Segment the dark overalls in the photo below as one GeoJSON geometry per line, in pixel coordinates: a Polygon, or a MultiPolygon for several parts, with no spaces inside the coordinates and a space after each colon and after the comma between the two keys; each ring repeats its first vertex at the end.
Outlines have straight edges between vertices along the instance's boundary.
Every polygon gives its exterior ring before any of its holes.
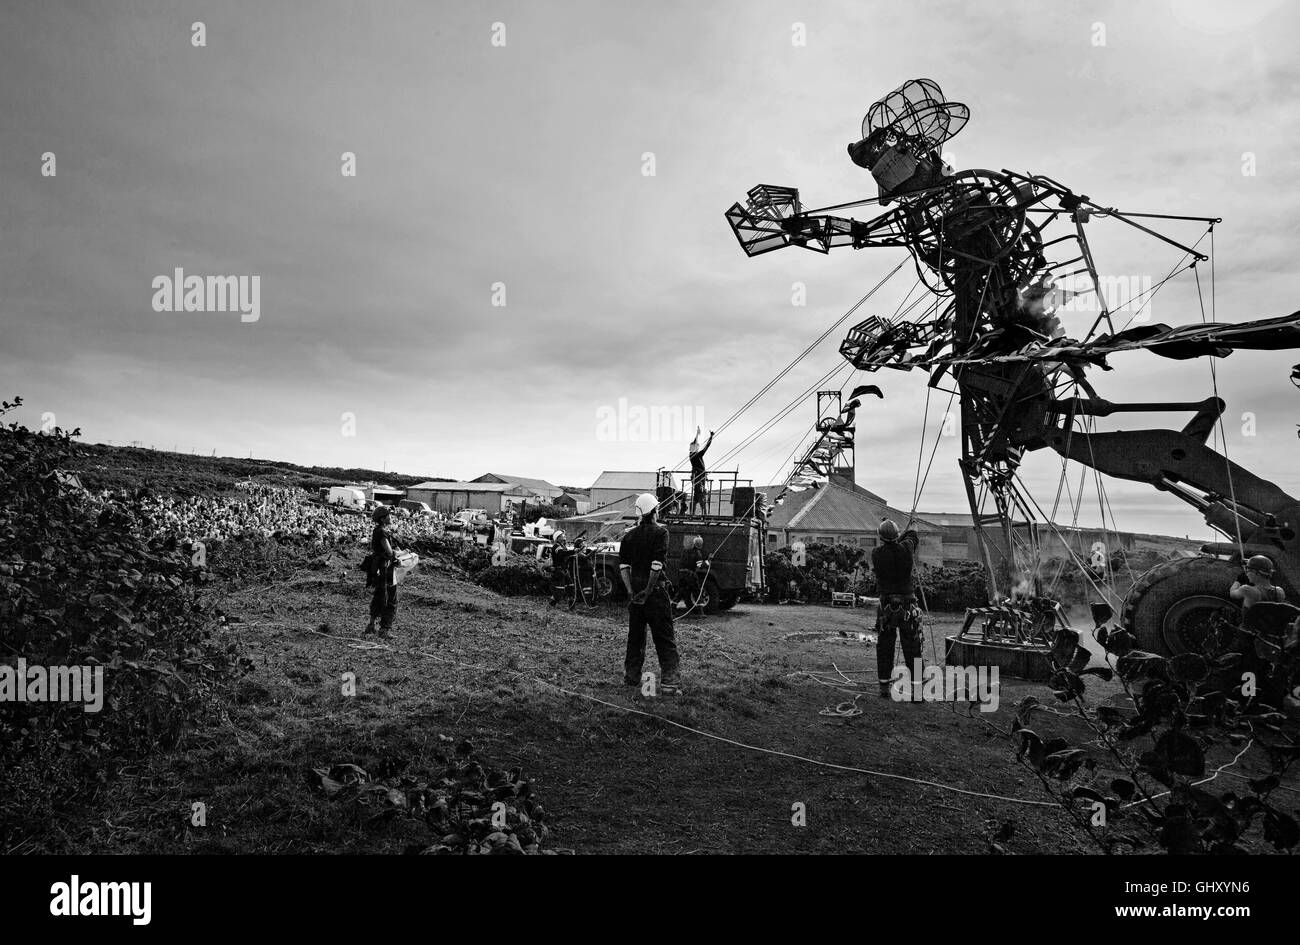
{"type": "Polygon", "coordinates": [[[906,666],[910,674],[916,674],[916,664],[921,658],[922,648],[920,611],[916,603],[913,579],[914,554],[919,540],[916,531],[909,529],[897,541],[887,542],[872,550],[872,568],[876,575],[880,602],[877,611],[876,629],[878,634],[877,649],[878,679],[882,686],[889,683],[892,675],[895,646],[900,639],[906,666]]]}
{"type": "Polygon", "coordinates": [[[630,684],[639,684],[645,655],[645,639],[647,627],[651,633],[659,663],[662,682],[670,682],[678,675],[679,657],[676,646],[671,602],[666,583],[661,573],[668,551],[668,529],[657,523],[643,521],[625,534],[620,542],[619,557],[620,568],[627,567],[634,595],[640,592],[648,585],[652,572],[660,572],[656,586],[644,603],[639,604],[629,601],[629,627],[624,666],[624,682],[630,684]]]}
{"type": "Polygon", "coordinates": [[[384,525],[376,523],[371,540],[372,565],[370,578],[374,589],[369,611],[371,626],[378,617],[381,631],[391,631],[395,616],[397,603],[397,589],[395,577],[396,551],[393,546],[391,532],[384,525]]]}
{"type": "Polygon", "coordinates": [[[697,451],[690,453],[691,477],[692,489],[691,512],[693,516],[698,506],[703,514],[708,514],[707,485],[707,477],[704,457],[711,444],[713,438],[711,435],[703,447],[697,451]]]}
{"type": "Polygon", "coordinates": [[[701,575],[701,568],[707,557],[701,549],[692,548],[684,554],[679,570],[678,589],[678,599],[685,602],[688,607],[693,606],[699,596],[701,575]]]}
{"type": "Polygon", "coordinates": [[[556,544],[552,551],[552,589],[551,604],[559,603],[567,597],[570,577],[569,573],[571,561],[577,552],[556,544]]]}

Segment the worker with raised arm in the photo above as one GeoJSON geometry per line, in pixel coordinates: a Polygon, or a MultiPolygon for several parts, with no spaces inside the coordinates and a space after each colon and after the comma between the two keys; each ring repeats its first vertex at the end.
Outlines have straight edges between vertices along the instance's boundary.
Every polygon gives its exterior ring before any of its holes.
{"type": "Polygon", "coordinates": [[[660,668],[660,682],[668,686],[677,682],[679,661],[673,626],[673,605],[662,573],[668,550],[668,530],[657,521],[658,503],[654,495],[647,493],[636,498],[635,507],[639,520],[621,539],[618,555],[621,579],[629,600],[629,628],[626,648],[623,679],[626,685],[640,685],[645,653],[646,629],[651,632],[660,668]]]}
{"type": "Polygon", "coordinates": [[[876,624],[878,679],[881,697],[889,697],[896,640],[901,642],[906,667],[914,688],[920,685],[921,651],[921,610],[917,607],[913,574],[915,554],[919,543],[918,533],[910,526],[900,535],[897,523],[885,518],[878,527],[879,545],[871,551],[872,569],[876,576],[879,601],[876,624]]]}
{"type": "Polygon", "coordinates": [[[692,497],[690,514],[694,515],[697,505],[701,508],[703,514],[708,514],[707,487],[707,478],[704,457],[711,444],[715,434],[711,429],[708,439],[702,448],[699,443],[700,430],[698,426],[696,434],[690,445],[689,452],[691,471],[692,497]]]}

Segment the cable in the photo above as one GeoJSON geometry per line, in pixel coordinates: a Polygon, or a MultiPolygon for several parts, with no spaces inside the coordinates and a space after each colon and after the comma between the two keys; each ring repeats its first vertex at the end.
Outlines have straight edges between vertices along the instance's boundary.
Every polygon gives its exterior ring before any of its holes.
{"type": "Polygon", "coordinates": [[[640,715],[703,737],[747,750],[785,758],[817,766],[919,785],[969,796],[1028,806],[1059,807],[1056,803],[975,791],[924,779],[914,778],[895,773],[838,764],[766,747],[753,745],[686,725],[658,714],[608,701],[595,696],[569,689],[552,682],[504,667],[491,667],[473,664],[412,649],[388,646],[382,647],[355,637],[339,637],[313,629],[308,632],[334,640],[351,641],[371,649],[384,649],[486,672],[502,672],[517,678],[526,679],[567,696],[599,704],[625,713],[640,715]]]}

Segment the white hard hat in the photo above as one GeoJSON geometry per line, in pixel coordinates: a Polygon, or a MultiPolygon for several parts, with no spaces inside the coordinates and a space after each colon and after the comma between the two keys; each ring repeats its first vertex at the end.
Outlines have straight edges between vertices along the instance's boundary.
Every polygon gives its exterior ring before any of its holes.
{"type": "Polygon", "coordinates": [[[649,493],[643,493],[636,498],[635,507],[638,514],[643,517],[658,509],[658,501],[654,495],[649,493]]]}

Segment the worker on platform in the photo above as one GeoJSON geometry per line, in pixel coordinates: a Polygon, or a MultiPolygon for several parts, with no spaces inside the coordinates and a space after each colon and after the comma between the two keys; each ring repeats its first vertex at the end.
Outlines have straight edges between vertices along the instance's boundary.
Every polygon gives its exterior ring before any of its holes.
{"type": "Polygon", "coordinates": [[[916,602],[913,574],[915,553],[919,542],[918,533],[910,527],[900,535],[897,523],[885,518],[878,527],[879,545],[871,551],[872,569],[876,576],[879,600],[876,623],[878,679],[881,697],[889,697],[896,641],[901,642],[906,667],[914,688],[920,685],[921,653],[921,614],[916,602]]]}
{"type": "Polygon", "coordinates": [[[673,625],[673,607],[662,572],[668,551],[668,530],[657,521],[658,503],[654,495],[645,492],[636,499],[635,508],[640,521],[621,538],[618,555],[621,579],[629,599],[629,629],[626,648],[623,679],[626,685],[640,685],[645,652],[645,639],[647,627],[652,635],[660,668],[660,684],[673,685],[678,679],[679,660],[673,625]]]}
{"type": "Polygon", "coordinates": [[[711,444],[715,434],[711,429],[708,439],[702,448],[699,443],[699,426],[689,448],[689,454],[691,469],[691,483],[692,487],[691,514],[696,514],[697,505],[701,510],[701,514],[708,515],[707,486],[707,478],[704,457],[711,444]]]}

